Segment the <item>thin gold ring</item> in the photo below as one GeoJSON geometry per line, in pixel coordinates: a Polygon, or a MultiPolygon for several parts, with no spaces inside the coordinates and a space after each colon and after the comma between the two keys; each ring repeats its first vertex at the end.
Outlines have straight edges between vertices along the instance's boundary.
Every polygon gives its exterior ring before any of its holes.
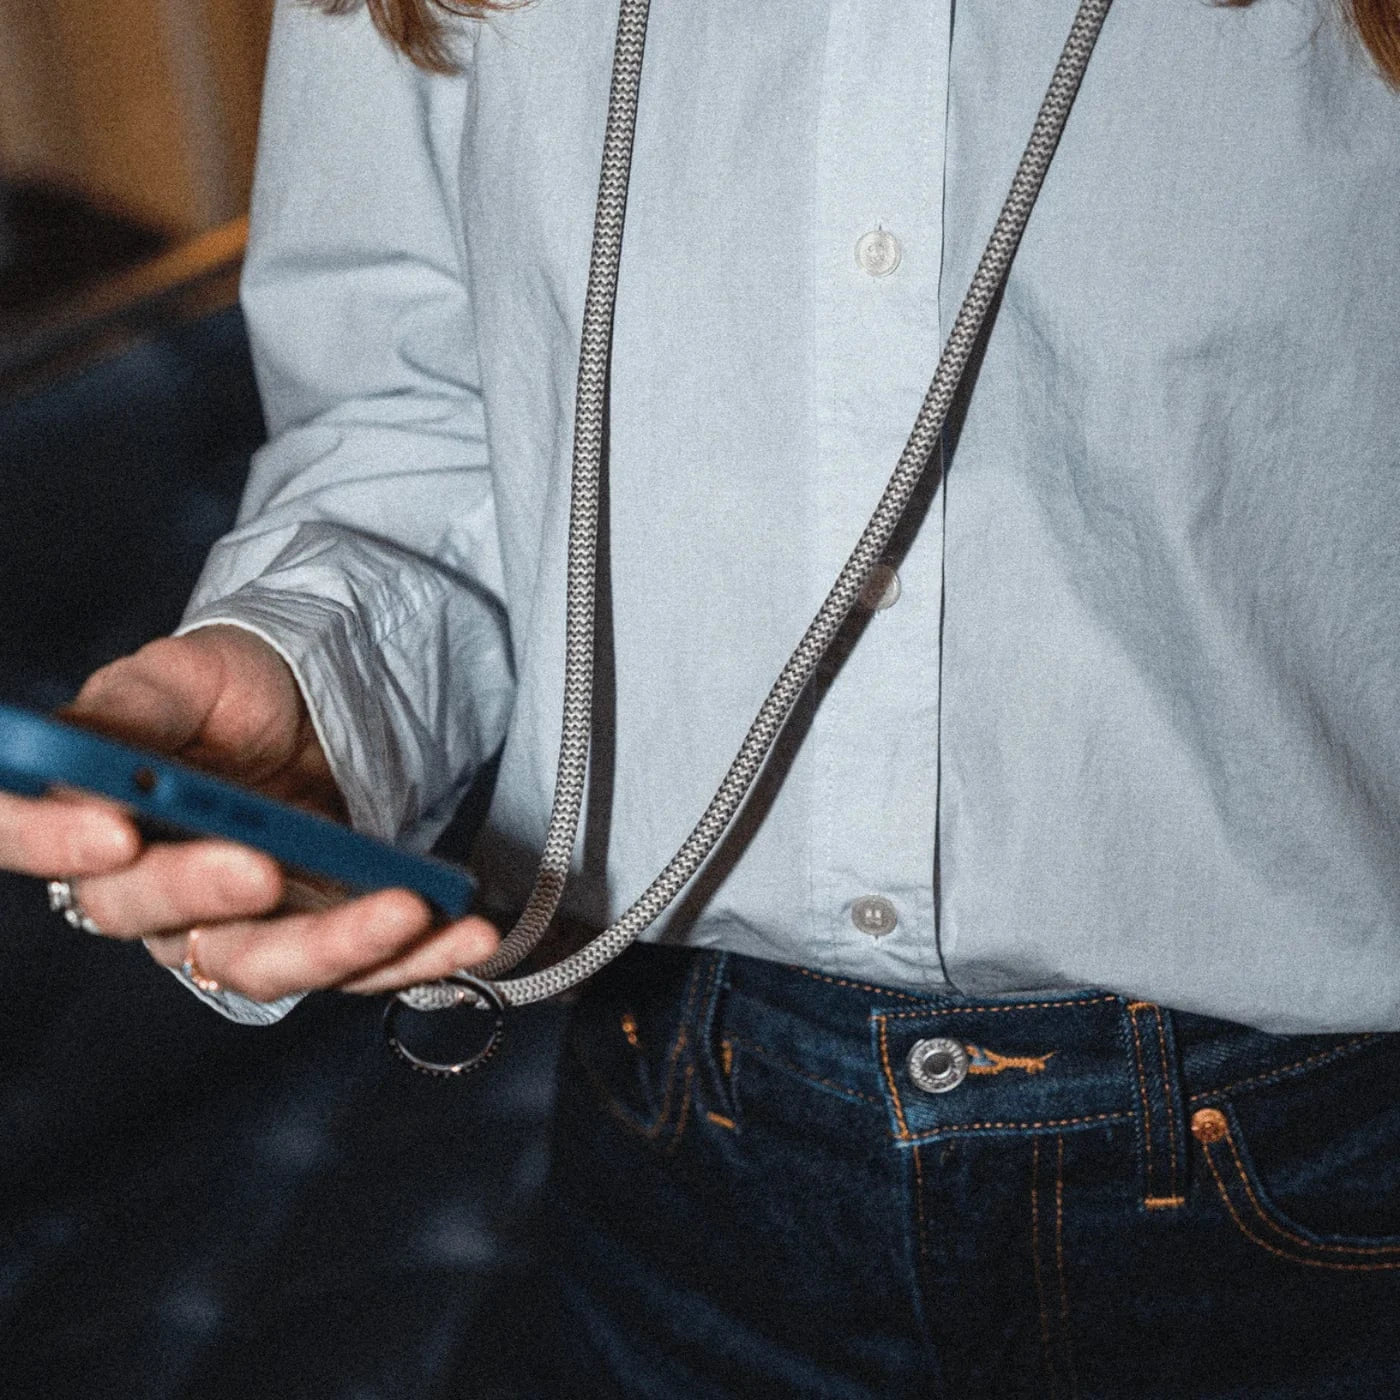
{"type": "Polygon", "coordinates": [[[181,971],[197,989],[207,993],[215,993],[221,991],[221,984],[215,979],[209,977],[199,969],[196,959],[196,945],[201,931],[196,928],[188,930],[184,962],[181,966],[181,971]]]}

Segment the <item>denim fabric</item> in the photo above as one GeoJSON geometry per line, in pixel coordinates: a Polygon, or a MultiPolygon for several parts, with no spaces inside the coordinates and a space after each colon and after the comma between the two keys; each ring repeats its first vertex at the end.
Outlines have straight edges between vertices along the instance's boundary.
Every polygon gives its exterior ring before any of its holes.
{"type": "Polygon", "coordinates": [[[589,986],[575,1012],[562,1063],[548,1258],[537,1320],[538,1395],[673,1397],[1167,1397],[1385,1397],[1400,1392],[1400,1035],[1279,1037],[1095,991],[1017,1000],[924,998],[725,953],[638,947],[589,986]],[[967,1048],[971,1072],[955,1090],[934,1096],[914,1087],[905,1060],[917,1040],[947,1036],[967,1048]]]}

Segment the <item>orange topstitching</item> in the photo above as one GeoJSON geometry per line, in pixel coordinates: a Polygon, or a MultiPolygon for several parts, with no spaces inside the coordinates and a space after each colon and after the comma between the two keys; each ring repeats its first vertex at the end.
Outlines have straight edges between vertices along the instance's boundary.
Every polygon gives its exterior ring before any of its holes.
{"type": "Polygon", "coordinates": [[[886,1018],[882,1016],[878,1018],[879,1024],[879,1045],[882,1064],[892,1097],[893,1104],[901,1132],[901,1136],[907,1139],[910,1135],[889,1058],[886,1028],[886,1018]]]}
{"type": "Polygon", "coordinates": [[[898,999],[918,1002],[926,999],[915,995],[871,984],[857,982],[820,973],[799,966],[791,965],[791,969],[810,979],[869,992],[898,999]]]}
{"type": "MultiPolygon", "coordinates": [[[[1213,1149],[1206,1146],[1205,1155],[1222,1200],[1229,1214],[1242,1234],[1268,1252],[1291,1263],[1307,1266],[1354,1272],[1383,1270],[1400,1267],[1400,1259],[1381,1262],[1351,1263],[1321,1258],[1307,1258],[1286,1252],[1250,1230],[1238,1211],[1221,1173],[1213,1149]]],[[[1301,1240],[1303,1244],[1316,1248],[1312,1241],[1301,1240]]],[[[1264,1216],[1266,1223],[1274,1224],[1264,1216]]]]}
{"type": "Polygon", "coordinates": [[[1061,1300],[1061,1334],[1065,1357],[1065,1364],[1069,1378],[1071,1400],[1078,1400],[1077,1375],[1074,1365],[1070,1339],[1069,1308],[1063,1237],[1064,1159],[1064,1135],[1057,1135],[1056,1222],[1056,1248],[1061,1300]]]}
{"type": "Polygon", "coordinates": [[[995,1075],[1009,1069],[1020,1069],[1029,1074],[1041,1073],[1046,1069],[1048,1060],[1058,1053],[1053,1051],[1040,1056],[1030,1056],[1020,1057],[1003,1055],[991,1050],[969,1044],[964,1047],[972,1059],[967,1069],[970,1075],[995,1075]]]}
{"type": "Polygon", "coordinates": [[[1240,1089],[1268,1082],[1297,1070],[1344,1056],[1359,1047],[1377,1039],[1380,1033],[1365,1033],[1341,1045],[1282,1067],[1277,1068],[1213,1089],[1203,1090],[1191,1095],[1189,1102],[1193,1104],[1224,1096],[1240,1089]]]}
{"type": "Polygon", "coordinates": [[[1170,1199],[1178,1200],[1178,1159],[1176,1111],[1166,1046],[1166,1030],[1160,1006],[1154,1004],[1153,1009],[1158,1031],[1158,1044],[1163,1080],[1163,1095],[1168,1132],[1170,1161],[1170,1199]]]}
{"type": "Polygon", "coordinates": [[[1032,1246],[1033,1274],[1039,1307],[1039,1316],[1042,1345],[1042,1357],[1045,1367],[1049,1392],[1053,1392],[1055,1376],[1051,1352],[1049,1313],[1043,1282],[1039,1224],[1038,1188],[1040,1140],[1036,1137],[1033,1142],[1031,1182],[1032,1246]]]}
{"type": "Polygon", "coordinates": [[[1384,1255],[1393,1257],[1393,1262],[1380,1267],[1400,1267],[1400,1241],[1386,1245],[1370,1245],[1315,1241],[1286,1228],[1267,1212],[1255,1194],[1227,1122],[1227,1130],[1224,1140],[1228,1146],[1235,1164],[1240,1181],[1255,1212],[1263,1223],[1285,1238],[1307,1248],[1323,1252],[1384,1255]]]}
{"type": "Polygon", "coordinates": [[[1153,1160],[1153,1138],[1150,1105],[1144,1069],[1140,1033],[1137,1016],[1137,1009],[1150,1003],[1134,1003],[1129,1006],[1130,1020],[1132,1027],[1136,1068],[1143,1114],[1148,1194],[1153,1194],[1152,1188],[1155,1183],[1155,1176],[1153,1160]]]}
{"type": "Polygon", "coordinates": [[[993,1013],[1033,1009],[1075,1009],[1119,1000],[1116,996],[1107,995],[1101,997],[1078,1000],[1050,1001],[1015,1003],[969,1007],[960,1006],[941,1008],[933,1007],[915,1012],[887,1012],[889,1019],[993,1013]]]}

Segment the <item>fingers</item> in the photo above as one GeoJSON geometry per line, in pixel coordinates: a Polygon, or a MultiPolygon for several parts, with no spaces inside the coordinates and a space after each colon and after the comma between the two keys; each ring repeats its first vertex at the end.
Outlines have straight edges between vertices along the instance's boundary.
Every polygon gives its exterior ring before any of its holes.
{"type": "MultiPolygon", "coordinates": [[[[396,990],[418,981],[433,980],[487,957],[499,943],[499,933],[484,919],[470,918],[429,933],[430,921],[426,906],[416,897],[398,889],[364,897],[322,913],[294,915],[256,923],[240,922],[199,927],[198,968],[201,975],[256,1000],[271,1001],[290,993],[330,987],[365,993],[396,990]]],[[[153,957],[165,966],[180,967],[188,954],[189,938],[185,931],[148,937],[145,942],[153,957]]]]}
{"type": "Polygon", "coordinates": [[[137,831],[115,806],[61,797],[34,799],[0,793],[0,868],[51,879],[93,875],[121,869],[135,859],[141,845],[137,831]]]}
{"type": "MultiPolygon", "coordinates": [[[[264,921],[238,921],[199,926],[198,968],[201,975],[258,1001],[271,1001],[294,992],[372,982],[398,987],[423,978],[408,974],[395,979],[393,967],[419,965],[418,954],[431,945],[436,951],[425,964],[442,970],[425,974],[430,978],[487,955],[496,946],[497,934],[484,919],[468,919],[430,934],[431,918],[425,902],[405,890],[389,890],[360,898],[320,913],[291,915],[264,921]]],[[[167,966],[180,966],[186,955],[187,935],[177,934],[146,939],[152,955],[167,966]]]]}
{"type": "Polygon", "coordinates": [[[104,933],[116,937],[143,936],[212,921],[241,920],[272,912],[282,897],[282,875],[271,856],[222,840],[151,843],[130,866],[117,872],[84,876],[77,894],[82,907],[104,933]]]}
{"type": "Polygon", "coordinates": [[[395,991],[417,983],[440,979],[459,969],[469,968],[494,952],[500,941],[499,932],[484,919],[472,917],[437,930],[411,948],[408,952],[365,975],[340,983],[342,991],[369,994],[395,991]]]}

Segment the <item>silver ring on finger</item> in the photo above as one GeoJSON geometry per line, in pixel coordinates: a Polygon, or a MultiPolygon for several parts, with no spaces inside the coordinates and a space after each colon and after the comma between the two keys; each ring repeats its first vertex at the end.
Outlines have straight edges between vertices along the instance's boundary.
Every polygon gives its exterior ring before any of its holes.
{"type": "Polygon", "coordinates": [[[196,946],[200,933],[200,929],[190,929],[187,934],[185,956],[180,969],[183,975],[199,990],[206,993],[215,993],[222,990],[221,985],[216,979],[210,977],[201,970],[196,960],[196,946]]]}
{"type": "Polygon", "coordinates": [[[73,882],[65,879],[50,880],[47,885],[49,907],[52,912],[60,914],[68,925],[75,930],[92,935],[103,936],[104,932],[82,907],[77,898],[73,882]]]}

